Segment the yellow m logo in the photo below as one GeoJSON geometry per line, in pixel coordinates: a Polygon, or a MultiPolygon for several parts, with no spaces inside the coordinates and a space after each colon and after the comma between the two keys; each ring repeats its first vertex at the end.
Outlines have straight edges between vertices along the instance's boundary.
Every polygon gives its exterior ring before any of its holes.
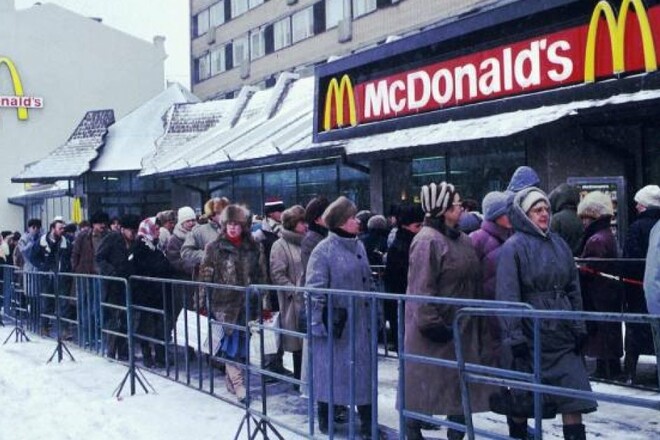
{"type": "Polygon", "coordinates": [[[596,6],[593,12],[588,30],[585,59],[585,70],[584,74],[585,82],[595,82],[595,55],[597,34],[601,15],[605,17],[607,23],[611,47],[614,74],[625,72],[625,40],[627,17],[631,7],[634,8],[641,33],[646,72],[657,71],[657,63],[653,36],[646,9],[642,0],[623,0],[617,17],[612,7],[607,0],[601,0],[596,6]]]}
{"type": "MultiPolygon", "coordinates": [[[[16,96],[21,97],[24,95],[23,89],[20,77],[16,68],[13,62],[9,58],[5,57],[0,57],[0,69],[4,63],[9,71],[11,81],[13,85],[14,93],[16,96]]],[[[18,107],[17,110],[17,116],[19,120],[28,120],[28,109],[25,107],[18,107]]]]}
{"type": "Polygon", "coordinates": [[[349,117],[349,122],[351,126],[357,125],[356,109],[354,92],[352,83],[348,75],[343,75],[339,83],[335,77],[330,82],[327,88],[324,111],[324,131],[329,131],[332,127],[332,102],[334,97],[335,107],[336,123],[339,127],[343,126],[345,121],[344,108],[344,98],[348,99],[349,117]]]}

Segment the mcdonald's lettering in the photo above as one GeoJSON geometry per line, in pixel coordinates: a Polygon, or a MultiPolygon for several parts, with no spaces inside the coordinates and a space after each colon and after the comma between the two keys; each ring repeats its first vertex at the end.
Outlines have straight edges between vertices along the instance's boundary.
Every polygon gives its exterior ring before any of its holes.
{"type": "Polygon", "coordinates": [[[500,98],[594,81],[618,75],[656,71],[660,45],[660,4],[647,8],[641,0],[620,0],[618,14],[608,0],[600,0],[584,24],[544,35],[379,78],[372,79],[355,84],[346,74],[331,78],[327,85],[323,107],[322,126],[324,131],[500,98]]]}
{"type": "Polygon", "coordinates": [[[13,91],[14,95],[4,95],[0,94],[0,107],[17,108],[17,116],[19,120],[28,120],[28,108],[33,108],[38,109],[43,107],[43,98],[37,97],[24,96],[23,86],[18,71],[13,63],[9,58],[0,56],[0,70],[4,64],[8,69],[10,81],[13,87],[13,91]]]}

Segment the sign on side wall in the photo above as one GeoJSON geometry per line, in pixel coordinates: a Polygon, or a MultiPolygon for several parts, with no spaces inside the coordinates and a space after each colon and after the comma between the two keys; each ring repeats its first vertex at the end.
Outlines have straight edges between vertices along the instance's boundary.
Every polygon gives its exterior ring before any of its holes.
{"type": "Polygon", "coordinates": [[[28,109],[38,109],[43,108],[44,101],[42,97],[29,96],[25,96],[20,75],[14,63],[8,57],[0,56],[0,74],[2,74],[3,66],[5,66],[9,74],[10,83],[13,87],[13,95],[6,95],[4,91],[0,89],[0,108],[15,108],[17,112],[17,119],[24,121],[28,119],[28,109]]]}

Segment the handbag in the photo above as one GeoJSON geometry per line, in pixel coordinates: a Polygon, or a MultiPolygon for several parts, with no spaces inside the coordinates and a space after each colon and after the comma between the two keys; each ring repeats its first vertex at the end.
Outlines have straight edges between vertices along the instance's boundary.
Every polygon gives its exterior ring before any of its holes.
{"type": "Polygon", "coordinates": [[[183,308],[180,312],[176,322],[176,338],[173,330],[172,338],[173,338],[175,345],[190,346],[197,348],[199,342],[202,352],[208,354],[215,355],[220,347],[224,334],[223,328],[220,322],[214,320],[210,320],[210,327],[211,331],[210,336],[208,331],[209,327],[209,318],[201,313],[199,315],[194,311],[183,308]],[[199,341],[196,339],[199,331],[199,341]],[[186,342],[186,329],[188,339],[186,342]],[[212,342],[212,346],[208,346],[210,342],[212,342]],[[199,327],[197,320],[199,317],[199,327]]]}
{"type": "MultiPolygon", "coordinates": [[[[270,329],[280,329],[280,312],[272,312],[269,318],[263,317],[263,335],[264,349],[263,356],[277,354],[280,344],[280,333],[270,329]]],[[[250,364],[257,366],[261,366],[261,333],[258,326],[259,322],[257,320],[249,322],[250,333],[249,348],[250,360],[250,364]]]]}
{"type": "MultiPolygon", "coordinates": [[[[343,333],[344,328],[348,318],[348,312],[346,308],[340,307],[333,307],[333,314],[332,331],[334,339],[340,339],[343,333]]],[[[324,305],[323,310],[323,322],[325,326],[328,331],[330,330],[330,326],[328,324],[328,307],[324,305]]]]}

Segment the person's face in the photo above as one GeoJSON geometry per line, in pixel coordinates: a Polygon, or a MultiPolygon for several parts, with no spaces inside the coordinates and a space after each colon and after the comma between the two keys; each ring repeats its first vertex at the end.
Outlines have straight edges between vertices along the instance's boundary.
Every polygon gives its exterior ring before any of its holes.
{"type": "Polygon", "coordinates": [[[121,233],[126,241],[131,242],[135,239],[137,232],[136,230],[128,228],[120,228],[121,233]]]}
{"type": "Polygon", "coordinates": [[[308,224],[303,221],[299,221],[294,229],[294,233],[295,232],[302,235],[306,234],[308,229],[307,225],[308,224]]]}
{"type": "Polygon", "coordinates": [[[512,225],[508,215],[503,215],[499,217],[495,220],[496,224],[506,229],[511,229],[512,225]]]}
{"type": "Polygon", "coordinates": [[[168,231],[172,232],[174,229],[176,223],[173,221],[169,221],[165,222],[164,226],[168,231]]]}
{"type": "Polygon", "coordinates": [[[454,200],[450,208],[445,212],[444,216],[446,224],[451,227],[455,227],[458,223],[461,215],[464,209],[462,208],[460,197],[457,192],[454,196],[454,200]]]}
{"type": "Polygon", "coordinates": [[[274,220],[278,222],[281,222],[281,218],[282,212],[278,211],[271,213],[268,215],[274,220]]]}
{"type": "Polygon", "coordinates": [[[550,209],[547,203],[542,201],[533,206],[528,212],[527,215],[534,224],[543,231],[547,231],[549,226],[550,209]]]}
{"type": "Polygon", "coordinates": [[[635,207],[637,213],[641,213],[645,211],[647,209],[646,206],[643,205],[639,203],[637,203],[635,207]]]}
{"type": "Polygon", "coordinates": [[[195,219],[189,219],[191,220],[187,220],[181,224],[184,230],[189,231],[193,230],[192,229],[196,224],[197,223],[195,219]]]}
{"type": "Polygon", "coordinates": [[[416,222],[406,225],[402,225],[402,228],[407,230],[414,234],[416,234],[420,231],[423,226],[423,222],[416,222]]]}
{"type": "Polygon", "coordinates": [[[111,223],[110,228],[111,230],[116,231],[120,231],[121,228],[118,221],[115,221],[111,223]]]}
{"type": "Polygon", "coordinates": [[[230,222],[226,224],[226,232],[227,236],[234,239],[239,237],[242,233],[243,228],[241,224],[236,222],[230,222]]]}
{"type": "Polygon", "coordinates": [[[321,216],[314,221],[317,225],[325,228],[326,226],[325,222],[321,216]]]}
{"type": "Polygon", "coordinates": [[[30,233],[35,235],[40,233],[41,228],[37,226],[32,226],[28,228],[30,233]]]}
{"type": "Polygon", "coordinates": [[[215,212],[213,216],[212,215],[211,220],[217,224],[220,224],[220,220],[222,212],[223,211],[218,211],[220,212],[215,212]]]}
{"type": "Polygon", "coordinates": [[[92,226],[92,232],[95,234],[101,234],[106,231],[107,227],[108,226],[104,223],[94,223],[92,226]]]}
{"type": "Polygon", "coordinates": [[[63,236],[64,232],[64,226],[66,226],[62,223],[58,222],[53,225],[52,230],[53,236],[57,238],[63,236]]]}
{"type": "Polygon", "coordinates": [[[360,231],[360,221],[354,216],[352,216],[339,228],[350,234],[357,235],[360,231]]]}
{"type": "Polygon", "coordinates": [[[584,216],[586,217],[581,217],[581,221],[584,227],[587,228],[590,224],[594,222],[595,220],[594,218],[588,217],[584,216]]]}

